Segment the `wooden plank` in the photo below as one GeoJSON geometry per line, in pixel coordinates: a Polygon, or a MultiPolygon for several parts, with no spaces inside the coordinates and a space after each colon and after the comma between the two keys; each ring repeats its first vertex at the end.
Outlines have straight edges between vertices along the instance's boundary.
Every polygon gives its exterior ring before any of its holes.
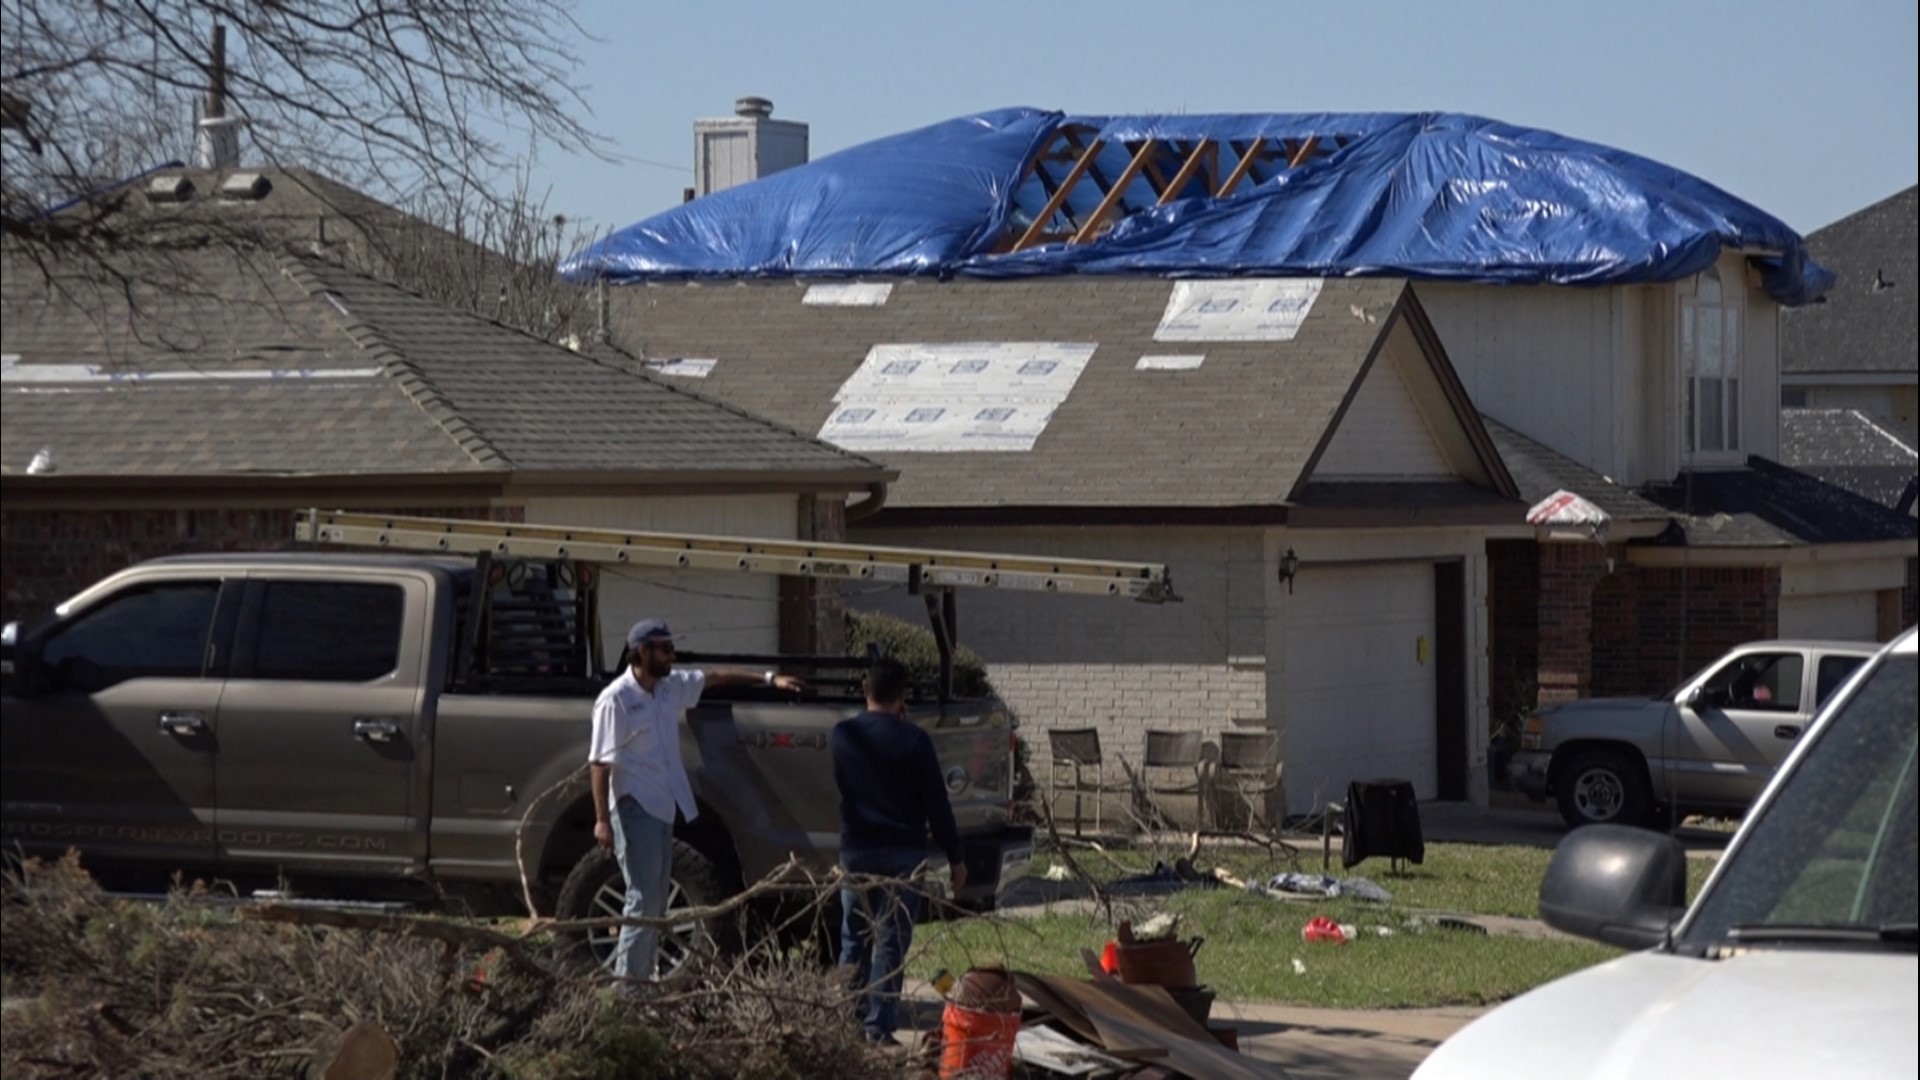
{"type": "Polygon", "coordinates": [[[1211,140],[1203,139],[1196,145],[1170,183],[1166,186],[1159,199],[1157,205],[1163,205],[1175,199],[1178,193],[1186,187],[1208,158],[1210,153],[1217,153],[1217,146],[1211,140]]]}
{"type": "Polygon", "coordinates": [[[1289,169],[1297,167],[1313,154],[1319,142],[1318,136],[1311,136],[1303,142],[1289,159],[1288,164],[1289,169]]]}
{"type": "Polygon", "coordinates": [[[1117,181],[1109,187],[1104,198],[1089,219],[1083,223],[1071,242],[1075,244],[1082,244],[1093,238],[1099,225],[1115,206],[1121,202],[1126,188],[1141,171],[1152,155],[1157,145],[1156,140],[1148,139],[1143,143],[1117,181]]]}
{"type": "Polygon", "coordinates": [[[1251,171],[1254,160],[1263,153],[1267,142],[1266,137],[1262,136],[1255,139],[1216,194],[1216,197],[1223,198],[1231,194],[1234,189],[1251,171]]]}
{"type": "Polygon", "coordinates": [[[1010,250],[1016,253],[1034,244],[1046,230],[1047,223],[1051,221],[1092,164],[1104,145],[1100,140],[1094,140],[1081,155],[1079,159],[1039,213],[1010,250]]]}

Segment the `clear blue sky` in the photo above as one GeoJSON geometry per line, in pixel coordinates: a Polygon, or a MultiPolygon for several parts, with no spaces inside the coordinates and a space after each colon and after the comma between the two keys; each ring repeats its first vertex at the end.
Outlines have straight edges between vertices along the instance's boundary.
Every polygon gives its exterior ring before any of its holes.
{"type": "Polygon", "coordinates": [[[1359,111],[1454,111],[1480,114],[1628,149],[1695,173],[1808,232],[1914,183],[1920,164],[1915,0],[1573,0],[1414,2],[1335,0],[1169,2],[834,0],[810,3],[579,0],[579,21],[599,40],[582,48],[580,74],[593,125],[622,158],[614,163],[548,153],[533,172],[549,208],[605,228],[627,225],[675,204],[691,181],[693,119],[729,115],[736,96],[771,97],[778,117],[809,122],[814,158],[877,137],[986,108],[1023,105],[1087,113],[1359,111]]]}

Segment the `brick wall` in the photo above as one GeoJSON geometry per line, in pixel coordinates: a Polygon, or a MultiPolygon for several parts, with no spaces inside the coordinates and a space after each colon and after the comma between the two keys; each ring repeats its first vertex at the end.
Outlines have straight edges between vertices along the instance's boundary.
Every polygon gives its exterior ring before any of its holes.
{"type": "MultiPolygon", "coordinates": [[[[200,508],[142,511],[38,510],[0,512],[0,538],[4,544],[0,567],[0,621],[33,620],[49,613],[55,605],[104,577],[143,560],[175,554],[283,550],[293,547],[294,508],[240,509],[200,508]]],[[[435,508],[430,510],[385,508],[374,512],[521,521],[518,508],[435,508]]]]}
{"type": "Polygon", "coordinates": [[[1590,696],[1592,675],[1594,589],[1607,572],[1608,547],[1583,541],[1539,544],[1538,675],[1538,701],[1541,705],[1590,696]]]}
{"type": "MultiPolygon", "coordinates": [[[[863,543],[1160,561],[1172,568],[1181,604],[1137,604],[1104,599],[963,591],[958,604],[959,641],[981,654],[996,689],[1020,718],[1034,773],[1044,786],[1050,759],[1045,732],[1050,727],[1095,727],[1113,778],[1120,779],[1116,756],[1139,762],[1148,728],[1199,730],[1211,735],[1231,726],[1259,726],[1267,723],[1266,618],[1266,560],[1257,528],[1021,528],[926,530],[857,530],[851,539],[863,543]]],[[[926,625],[924,606],[902,588],[882,591],[856,586],[848,590],[850,604],[926,625]]]]}
{"type": "Polygon", "coordinates": [[[1531,540],[1491,540],[1487,543],[1488,575],[1489,678],[1489,709],[1493,723],[1521,715],[1536,704],[1537,698],[1540,569],[1538,544],[1531,540]]]}
{"type": "Polygon", "coordinates": [[[1740,643],[1777,636],[1780,580],[1778,567],[1690,568],[1636,568],[1638,607],[1635,629],[1639,641],[1637,685],[1622,688],[1622,692],[1655,693],[1670,689],[1682,679],[1740,643]]]}
{"type": "Polygon", "coordinates": [[[1619,696],[1640,693],[1638,610],[1638,575],[1616,557],[1615,572],[1604,575],[1594,588],[1592,623],[1592,667],[1589,691],[1592,696],[1619,696]]]}

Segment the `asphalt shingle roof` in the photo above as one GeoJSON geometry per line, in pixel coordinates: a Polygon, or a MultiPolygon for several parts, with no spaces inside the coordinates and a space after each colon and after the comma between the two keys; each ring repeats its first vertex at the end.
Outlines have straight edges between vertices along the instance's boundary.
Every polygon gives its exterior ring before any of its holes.
{"type": "Polygon", "coordinates": [[[1389,326],[1389,315],[1412,296],[1399,280],[1328,280],[1292,341],[1156,343],[1154,333],[1168,305],[1171,282],[1155,279],[1057,278],[995,282],[899,280],[884,305],[853,307],[804,305],[805,284],[785,281],[636,285],[609,290],[616,342],[648,358],[703,358],[717,361],[701,389],[805,432],[819,431],[835,407],[835,395],[877,344],[1054,341],[1097,345],[1071,392],[1028,452],[870,452],[902,475],[889,491],[888,508],[1039,507],[1222,507],[1279,505],[1287,499],[1389,326]],[[1205,354],[1197,370],[1135,370],[1143,354],[1205,354]]]}
{"type": "Polygon", "coordinates": [[[1756,456],[1742,469],[1687,473],[1671,483],[1647,486],[1642,493],[1674,514],[1675,526],[1661,541],[1707,547],[1752,547],[1907,540],[1920,536],[1920,522],[1817,478],[1756,456]]]}
{"type": "Polygon", "coordinates": [[[1920,225],[1916,224],[1917,187],[1911,187],[1810,234],[1806,239],[1813,258],[1836,273],[1836,282],[1823,303],[1782,311],[1781,350],[1782,374],[1903,374],[1912,380],[1920,369],[1920,251],[1920,225]]]}
{"type": "Polygon", "coordinates": [[[1913,504],[1916,483],[1920,483],[1920,455],[1903,440],[1856,409],[1782,409],[1782,463],[1882,505],[1905,513],[1913,504]]]}
{"type": "Polygon", "coordinates": [[[30,267],[5,274],[0,349],[8,356],[0,434],[0,466],[19,473],[41,448],[51,449],[58,474],[402,474],[488,470],[520,474],[584,474],[666,480],[819,480],[848,489],[887,478],[878,464],[607,361],[589,358],[492,322],[466,315],[315,257],[276,257],[218,247],[169,255],[163,267],[174,276],[151,317],[129,318],[126,300],[115,288],[54,290],[30,267]]]}
{"type": "Polygon", "coordinates": [[[1519,489],[1521,499],[1531,506],[1562,490],[1573,491],[1617,520],[1659,520],[1669,517],[1668,511],[1633,491],[1483,414],[1482,418],[1488,433],[1519,489]]]}

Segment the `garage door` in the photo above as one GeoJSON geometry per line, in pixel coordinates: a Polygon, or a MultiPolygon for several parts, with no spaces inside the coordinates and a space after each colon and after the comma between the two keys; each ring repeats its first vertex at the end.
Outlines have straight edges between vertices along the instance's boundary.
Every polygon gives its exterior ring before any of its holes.
{"type": "Polygon", "coordinates": [[[1287,722],[1285,785],[1290,812],[1312,812],[1329,800],[1343,798],[1349,781],[1393,777],[1411,780],[1420,799],[1437,797],[1436,670],[1433,651],[1435,572],[1431,563],[1411,563],[1343,568],[1316,567],[1300,575],[1295,593],[1280,600],[1285,605],[1287,722]]]}
{"type": "Polygon", "coordinates": [[[1877,595],[1871,591],[1785,596],[1781,598],[1779,613],[1779,636],[1792,639],[1821,639],[1870,642],[1877,640],[1877,595]]]}

